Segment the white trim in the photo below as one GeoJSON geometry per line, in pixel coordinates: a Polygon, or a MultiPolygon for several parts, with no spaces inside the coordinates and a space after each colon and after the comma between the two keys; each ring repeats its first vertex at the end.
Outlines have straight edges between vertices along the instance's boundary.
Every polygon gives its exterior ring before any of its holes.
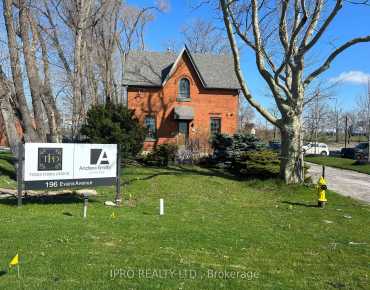
{"type": "Polygon", "coordinates": [[[175,72],[179,62],[181,59],[185,51],[187,53],[191,63],[197,74],[197,75],[201,82],[204,88],[208,88],[207,87],[197,67],[194,62],[190,52],[186,46],[181,50],[181,51],[176,59],[176,60],[172,66],[171,70],[170,71],[162,83],[162,87],[164,87],[167,82],[174,73],[175,72]]]}

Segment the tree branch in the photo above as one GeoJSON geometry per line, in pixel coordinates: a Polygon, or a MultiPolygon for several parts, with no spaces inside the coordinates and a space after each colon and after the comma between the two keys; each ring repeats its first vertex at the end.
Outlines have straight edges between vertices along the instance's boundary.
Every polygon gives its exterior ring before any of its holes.
{"type": "Polygon", "coordinates": [[[316,77],[325,71],[329,68],[333,60],[340,54],[348,48],[356,44],[366,42],[370,42],[370,34],[369,36],[361,37],[353,39],[347,42],[339,47],[334,51],[333,51],[322,65],[317,69],[310,74],[304,81],[304,86],[306,86],[316,77]]]}
{"type": "Polygon", "coordinates": [[[280,126],[280,123],[276,117],[275,117],[259,104],[253,97],[250,92],[241,70],[240,63],[240,57],[239,50],[237,46],[236,39],[235,39],[232,25],[230,21],[229,4],[229,0],[221,0],[221,6],[223,14],[223,17],[228,36],[231,46],[232,52],[234,59],[234,68],[238,79],[242,89],[244,95],[248,102],[271,123],[277,126],[280,126]]]}
{"type": "Polygon", "coordinates": [[[319,0],[317,5],[315,8],[315,13],[317,7],[318,12],[314,14],[313,19],[309,28],[308,29],[301,46],[305,53],[306,52],[314,46],[323,34],[327,29],[330,24],[335,17],[342,8],[343,6],[343,0],[336,0],[336,4],[333,9],[316,34],[307,45],[306,43],[308,39],[311,35],[317,24],[319,20],[321,9],[322,11],[322,4],[323,6],[322,0],[319,0]]]}
{"type": "Polygon", "coordinates": [[[282,2],[282,6],[281,11],[279,25],[279,37],[282,44],[286,52],[287,50],[288,52],[288,35],[287,28],[286,17],[287,9],[289,4],[289,0],[283,0],[282,2]]]}
{"type": "Polygon", "coordinates": [[[256,61],[257,67],[260,73],[265,80],[272,92],[274,97],[277,101],[276,103],[279,108],[282,112],[286,112],[290,110],[290,109],[286,104],[285,100],[281,96],[279,91],[279,87],[276,83],[273,77],[266,69],[264,63],[264,59],[263,52],[264,48],[262,44],[261,37],[261,33],[259,25],[259,21],[258,8],[257,0],[252,0],[252,22],[253,34],[255,39],[256,53],[255,51],[256,61]]]}
{"type": "MultiPolygon", "coordinates": [[[[232,21],[232,23],[235,29],[235,31],[238,35],[249,47],[255,51],[256,51],[256,47],[252,42],[247,36],[246,33],[243,33],[240,28],[240,24],[238,24],[233,14],[234,13],[230,13],[230,17],[232,21]]],[[[272,60],[267,53],[263,47],[263,52],[264,56],[266,59],[273,72],[276,70],[275,65],[272,61],[272,60]]]]}

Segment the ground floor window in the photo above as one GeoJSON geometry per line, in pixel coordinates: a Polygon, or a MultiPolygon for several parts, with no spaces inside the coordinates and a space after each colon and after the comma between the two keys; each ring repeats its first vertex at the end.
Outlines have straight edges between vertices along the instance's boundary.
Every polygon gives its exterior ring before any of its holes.
{"type": "Polygon", "coordinates": [[[218,134],[216,133],[221,133],[221,118],[217,117],[211,117],[210,122],[210,127],[211,135],[218,134]]]}
{"type": "Polygon", "coordinates": [[[150,139],[155,139],[156,137],[156,127],[155,116],[146,116],[144,122],[145,126],[147,129],[147,133],[146,137],[150,139]]]}

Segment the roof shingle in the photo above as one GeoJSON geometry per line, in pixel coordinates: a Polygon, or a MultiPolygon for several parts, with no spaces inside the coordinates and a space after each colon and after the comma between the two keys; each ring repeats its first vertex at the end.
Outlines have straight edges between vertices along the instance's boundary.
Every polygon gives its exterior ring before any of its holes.
{"type": "MultiPolygon", "coordinates": [[[[160,87],[170,71],[178,56],[178,55],[171,52],[160,52],[138,51],[129,52],[126,62],[125,85],[132,86],[151,86],[160,87]]],[[[228,55],[218,55],[191,53],[186,48],[181,52],[186,52],[190,54],[191,59],[193,60],[197,70],[204,82],[205,88],[234,89],[239,89],[240,87],[234,69],[232,56],[228,55]]]]}

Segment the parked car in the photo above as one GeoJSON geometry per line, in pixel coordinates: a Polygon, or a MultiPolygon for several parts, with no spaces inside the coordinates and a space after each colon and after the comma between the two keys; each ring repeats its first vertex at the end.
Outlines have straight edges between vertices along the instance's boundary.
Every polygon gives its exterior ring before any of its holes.
{"type": "Polygon", "coordinates": [[[341,150],[341,154],[342,158],[354,159],[355,157],[355,149],[353,148],[342,148],[341,150]]]}
{"type": "Polygon", "coordinates": [[[319,155],[328,156],[329,154],[329,148],[327,144],[323,143],[315,143],[311,142],[313,143],[308,143],[302,147],[305,155],[319,155]]]}
{"type": "Polygon", "coordinates": [[[342,155],[341,150],[330,150],[329,155],[333,157],[342,157],[342,155]]]}
{"type": "Polygon", "coordinates": [[[356,147],[355,145],[355,153],[368,153],[368,146],[369,146],[368,142],[361,142],[363,143],[359,143],[356,147]]]}
{"type": "Polygon", "coordinates": [[[280,152],[281,148],[281,143],[278,141],[270,141],[269,144],[268,148],[273,151],[278,152],[280,152]]]}
{"type": "Polygon", "coordinates": [[[362,160],[367,159],[368,154],[369,150],[369,144],[366,142],[362,142],[364,143],[359,143],[354,149],[354,158],[357,160],[362,160]]]}

